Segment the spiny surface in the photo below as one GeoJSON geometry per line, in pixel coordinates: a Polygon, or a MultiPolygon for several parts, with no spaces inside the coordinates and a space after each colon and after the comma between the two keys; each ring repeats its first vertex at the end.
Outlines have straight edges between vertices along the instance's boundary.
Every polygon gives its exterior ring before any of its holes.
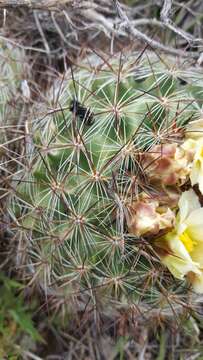
{"type": "Polygon", "coordinates": [[[26,125],[26,154],[23,162],[19,166],[18,176],[13,177],[14,190],[10,202],[10,212],[13,222],[13,231],[17,233],[20,240],[18,261],[23,261],[33,278],[32,282],[38,282],[46,293],[62,297],[74,296],[79,297],[83,294],[92,299],[93,303],[106,303],[113,299],[119,301],[123,305],[127,303],[139,303],[141,307],[165,308],[170,309],[168,295],[175,307],[179,307],[178,297],[185,292],[183,283],[177,282],[162,268],[148,240],[130,235],[126,223],[129,211],[129,207],[141,192],[154,196],[159,196],[160,188],[154,188],[147,179],[151,167],[144,168],[141,158],[141,154],[150,150],[154,145],[181,141],[185,124],[200,117],[202,111],[203,89],[203,79],[200,70],[193,68],[179,59],[167,58],[146,51],[141,53],[104,57],[93,56],[79,66],[67,72],[55,85],[49,98],[46,113],[26,125]]]}
{"type": "Polygon", "coordinates": [[[26,66],[24,63],[24,52],[8,44],[2,40],[0,40],[0,66],[1,70],[0,83],[0,215],[2,223],[2,231],[7,227],[6,212],[4,208],[6,205],[6,198],[10,191],[10,182],[12,177],[16,170],[16,166],[21,158],[19,151],[20,142],[24,139],[24,125],[22,128],[23,112],[26,107],[21,90],[21,86],[26,77],[26,66]]]}

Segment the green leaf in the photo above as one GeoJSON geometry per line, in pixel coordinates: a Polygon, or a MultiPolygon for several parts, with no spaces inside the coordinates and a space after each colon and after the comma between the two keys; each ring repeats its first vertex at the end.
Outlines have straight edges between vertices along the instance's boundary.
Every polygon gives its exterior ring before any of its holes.
{"type": "Polygon", "coordinates": [[[34,340],[39,341],[43,341],[43,339],[33,325],[32,321],[29,315],[22,312],[19,312],[19,314],[16,310],[12,309],[9,312],[10,314],[23,331],[27,332],[33,339],[34,340]]]}

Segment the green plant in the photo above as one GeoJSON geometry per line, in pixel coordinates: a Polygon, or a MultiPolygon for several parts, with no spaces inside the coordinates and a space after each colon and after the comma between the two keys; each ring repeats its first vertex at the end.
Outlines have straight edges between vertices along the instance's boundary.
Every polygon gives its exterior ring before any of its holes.
{"type": "Polygon", "coordinates": [[[13,179],[13,190],[11,195],[9,212],[12,219],[12,228],[20,240],[19,244],[18,261],[27,265],[28,272],[43,289],[47,296],[55,296],[58,300],[57,307],[67,303],[70,312],[73,305],[81,310],[90,302],[96,310],[114,301],[119,306],[139,306],[141,311],[162,311],[167,314],[177,310],[184,304],[190,302],[185,283],[177,281],[162,267],[148,239],[129,234],[126,222],[129,207],[141,192],[160,195],[161,189],[148,181],[149,170],[143,167],[141,155],[152,149],[154,145],[181,141],[185,124],[201,117],[203,94],[203,81],[200,70],[194,68],[184,61],[169,57],[163,57],[152,52],[143,52],[110,57],[90,57],[88,61],[66,73],[53,88],[48,101],[46,112],[26,125],[26,154],[17,174],[13,179]],[[76,298],[78,302],[70,302],[76,298]]]}
{"type": "Polygon", "coordinates": [[[31,310],[33,309],[34,301],[32,305],[32,308],[28,310],[28,306],[25,306],[22,291],[24,286],[16,281],[9,278],[0,273],[0,359],[8,358],[11,359],[20,359],[20,355],[22,355],[23,350],[27,350],[31,349],[34,345],[34,341],[43,341],[40,335],[33,325],[32,318],[31,310]],[[23,346],[23,339],[25,344],[23,346]]]}
{"type": "Polygon", "coordinates": [[[20,156],[19,151],[19,147],[20,143],[23,139],[24,135],[22,131],[23,114],[29,97],[29,91],[26,79],[28,66],[26,65],[23,51],[8,43],[6,41],[0,40],[0,66],[1,70],[0,83],[0,170],[1,174],[0,187],[0,202],[5,199],[5,198],[8,193],[8,185],[12,175],[15,171],[18,160],[20,156]],[[26,93],[26,88],[28,89],[26,93]]]}
{"type": "Polygon", "coordinates": [[[19,100],[24,96],[26,99],[25,88],[25,80],[27,73],[26,68],[28,67],[25,63],[24,52],[6,42],[1,40],[0,43],[0,63],[1,67],[0,90],[0,116],[1,134],[0,138],[1,144],[3,139],[6,139],[5,135],[6,129],[9,135],[12,129],[8,129],[10,125],[10,127],[14,126],[19,127],[20,123],[19,115],[22,104],[19,100]]]}

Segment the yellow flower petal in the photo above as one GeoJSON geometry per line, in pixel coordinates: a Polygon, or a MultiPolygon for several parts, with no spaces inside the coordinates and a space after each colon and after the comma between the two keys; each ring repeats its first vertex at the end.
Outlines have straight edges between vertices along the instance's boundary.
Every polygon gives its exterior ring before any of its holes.
{"type": "Polygon", "coordinates": [[[186,129],[186,137],[192,138],[193,139],[197,139],[203,137],[203,118],[198,120],[190,122],[188,125],[186,129]]]}
{"type": "Polygon", "coordinates": [[[173,275],[174,277],[178,279],[183,280],[186,275],[191,272],[196,274],[201,275],[201,273],[198,268],[198,265],[191,261],[191,262],[184,260],[184,259],[173,256],[167,256],[162,262],[169,270],[173,275]]]}
{"type": "Polygon", "coordinates": [[[188,139],[183,143],[181,147],[186,151],[189,152],[187,151],[195,152],[197,145],[197,141],[193,139],[190,138],[188,139]]]}
{"type": "Polygon", "coordinates": [[[195,139],[188,139],[183,143],[182,147],[188,154],[188,159],[190,163],[190,174],[189,174],[192,186],[196,184],[198,184],[201,192],[203,195],[203,137],[201,137],[194,140],[195,139]]]}
{"type": "Polygon", "coordinates": [[[203,272],[203,242],[202,242],[197,245],[199,246],[194,247],[194,248],[190,255],[191,255],[191,256],[194,261],[199,263],[200,267],[202,270],[203,272]]]}
{"type": "Polygon", "coordinates": [[[195,292],[201,294],[203,294],[203,273],[202,271],[201,275],[195,274],[193,272],[188,275],[188,278],[192,285],[195,292]]]}
{"type": "MultiPolygon", "coordinates": [[[[167,266],[169,270],[174,276],[175,277],[179,279],[183,279],[185,275],[189,273],[189,272],[193,272],[201,276],[201,272],[198,267],[198,263],[193,262],[193,261],[186,248],[182,242],[176,234],[174,237],[174,233],[170,233],[165,236],[165,241],[167,241],[167,246],[169,247],[171,254],[161,257],[162,263],[167,266]]],[[[161,248],[161,243],[160,238],[158,247],[159,245],[161,248]]]]}
{"type": "Polygon", "coordinates": [[[193,250],[195,245],[197,245],[197,243],[190,235],[188,231],[189,230],[185,230],[180,236],[179,234],[179,238],[184,245],[186,249],[189,253],[193,250]]]}
{"type": "Polygon", "coordinates": [[[183,192],[180,198],[179,203],[179,220],[181,225],[189,215],[190,214],[195,210],[200,208],[200,204],[197,196],[193,190],[191,189],[188,191],[183,192]]]}
{"type": "Polygon", "coordinates": [[[196,150],[194,158],[193,165],[191,172],[191,180],[193,184],[197,183],[198,182],[198,178],[200,175],[200,173],[203,174],[203,142],[202,140],[198,140],[197,143],[196,150]]]}
{"type": "Polygon", "coordinates": [[[190,236],[192,238],[199,243],[199,242],[203,242],[203,207],[192,212],[185,221],[185,224],[187,228],[188,233],[190,236]]]}
{"type": "Polygon", "coordinates": [[[182,280],[186,276],[187,276],[196,292],[203,293],[203,208],[201,208],[198,198],[194,191],[190,190],[182,194],[179,203],[179,212],[176,219],[176,225],[175,230],[154,241],[157,248],[157,250],[160,255],[161,260],[168,268],[175,277],[182,280]]]}

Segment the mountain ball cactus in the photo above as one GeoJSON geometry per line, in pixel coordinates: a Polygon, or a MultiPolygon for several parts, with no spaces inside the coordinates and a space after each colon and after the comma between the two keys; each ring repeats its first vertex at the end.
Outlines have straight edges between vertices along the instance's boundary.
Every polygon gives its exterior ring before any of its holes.
{"type": "MultiPolygon", "coordinates": [[[[62,297],[88,295],[94,302],[98,299],[105,304],[112,300],[118,301],[122,304],[137,303],[155,307],[159,310],[169,306],[164,292],[174,295],[173,300],[185,293],[185,282],[174,279],[160,263],[151,240],[155,234],[162,233],[173,225],[175,218],[171,212],[177,205],[182,186],[188,181],[181,162],[178,166],[181,176],[173,177],[173,181],[162,181],[163,175],[157,176],[160,169],[152,153],[157,152],[160,160],[163,146],[173,149],[169,160],[170,166],[177,148],[183,140],[185,127],[188,123],[201,117],[203,94],[203,78],[200,70],[179,59],[156,54],[146,50],[145,52],[107,56],[92,56],[79,65],[73,66],[56,82],[40,115],[31,121],[26,121],[26,151],[18,172],[14,177],[9,209],[13,230],[19,240],[18,262],[23,262],[32,278],[31,283],[38,283],[46,294],[62,297]],[[133,229],[132,212],[136,211],[137,201],[145,202],[149,198],[148,208],[143,210],[153,213],[157,222],[152,233],[139,228],[136,233],[133,229]]],[[[173,172],[178,168],[172,166],[167,170],[173,172]]],[[[40,103],[35,113],[40,110],[40,103]]]]}

